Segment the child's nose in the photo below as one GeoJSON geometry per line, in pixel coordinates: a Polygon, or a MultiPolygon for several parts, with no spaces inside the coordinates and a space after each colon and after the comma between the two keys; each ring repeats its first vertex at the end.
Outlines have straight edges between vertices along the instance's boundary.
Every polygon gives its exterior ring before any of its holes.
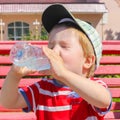
{"type": "Polygon", "coordinates": [[[57,52],[58,56],[60,54],[60,50],[59,46],[55,46],[53,49],[53,52],[54,50],[56,54],[57,52]]]}

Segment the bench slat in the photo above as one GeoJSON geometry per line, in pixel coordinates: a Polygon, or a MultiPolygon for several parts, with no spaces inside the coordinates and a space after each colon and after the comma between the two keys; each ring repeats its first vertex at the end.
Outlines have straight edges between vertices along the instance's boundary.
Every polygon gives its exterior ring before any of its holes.
{"type": "Polygon", "coordinates": [[[101,78],[101,80],[103,80],[108,86],[109,87],[120,87],[120,78],[101,78]]]}
{"type": "Polygon", "coordinates": [[[116,120],[120,120],[120,112],[108,112],[105,116],[105,120],[116,120]],[[107,118],[108,119],[106,119],[106,118],[107,118]]]}
{"type": "Polygon", "coordinates": [[[111,110],[120,110],[120,102],[112,102],[111,110]]]}
{"type": "Polygon", "coordinates": [[[120,40],[103,40],[102,42],[103,46],[106,45],[120,45],[120,40]]]}
{"type": "MultiPolygon", "coordinates": [[[[2,55],[7,54],[7,56],[10,52],[10,50],[16,42],[8,43],[6,41],[7,44],[4,43],[3,45],[3,42],[0,42],[0,54],[2,55]]],[[[33,45],[40,47],[44,45],[45,46],[49,43],[46,41],[41,41],[43,42],[37,41],[27,41],[27,42],[32,44],[33,45]]]]}
{"type": "Polygon", "coordinates": [[[12,109],[4,108],[4,107],[0,105],[0,112],[22,112],[22,109],[12,109]]]}
{"type": "MultiPolygon", "coordinates": [[[[22,87],[30,85],[41,80],[41,78],[23,78],[20,80],[19,87],[22,87]]],[[[0,79],[0,88],[1,88],[3,84],[5,79],[0,79]]]]}
{"type": "MultiPolygon", "coordinates": [[[[117,66],[113,65],[109,65],[107,66],[101,66],[95,71],[95,75],[101,75],[112,74],[110,75],[116,74],[120,74],[120,65],[115,65],[117,66]]],[[[0,66],[0,76],[6,76],[6,75],[8,72],[10,68],[10,66],[0,66]]],[[[31,76],[40,76],[41,74],[35,73],[37,74],[28,75],[31,76]]],[[[43,76],[44,75],[42,75],[42,76],[43,76]]]]}
{"type": "MultiPolygon", "coordinates": [[[[0,75],[1,77],[5,77],[10,69],[10,66],[0,66],[0,75]]],[[[29,74],[28,76],[36,77],[45,76],[44,74],[41,74],[37,72],[33,74],[29,74]]]]}
{"type": "MultiPolygon", "coordinates": [[[[38,41],[32,40],[34,41],[24,41],[30,43],[34,45],[47,45],[48,43],[48,41],[46,40],[42,41],[38,41]]],[[[17,42],[21,42],[19,41],[0,41],[0,46],[3,45],[13,45],[17,42]]],[[[105,45],[105,42],[104,43],[105,45]]],[[[107,43],[106,42],[106,44],[107,44],[107,43]]]]}
{"type": "MultiPolygon", "coordinates": [[[[106,64],[104,65],[109,64],[120,64],[120,56],[103,56],[101,59],[100,64],[106,64]]],[[[11,64],[10,57],[8,56],[0,56],[0,64],[11,64]]]]}
{"type": "Polygon", "coordinates": [[[0,112],[0,120],[36,120],[36,117],[33,112],[26,113],[24,112],[0,112]]]}
{"type": "Polygon", "coordinates": [[[109,64],[120,64],[120,56],[103,56],[100,61],[100,64],[106,64],[104,65],[109,64]]]}
{"type": "Polygon", "coordinates": [[[112,74],[110,75],[116,74],[120,74],[120,65],[103,65],[105,66],[101,66],[95,71],[95,75],[101,75],[112,74]]]}
{"type": "Polygon", "coordinates": [[[12,63],[9,56],[0,56],[0,64],[4,65],[3,64],[5,65],[8,64],[12,64],[12,63]]]}
{"type": "MultiPolygon", "coordinates": [[[[11,112],[13,113],[9,112],[4,113],[6,112],[0,112],[0,120],[36,120],[36,118],[34,114],[35,113],[30,112],[32,113],[15,112],[11,112]]],[[[119,112],[113,113],[114,112],[110,112],[105,115],[105,120],[116,120],[114,119],[120,120],[120,113],[119,112]]]]}
{"type": "MultiPolygon", "coordinates": [[[[103,48],[103,54],[120,54],[120,45],[119,44],[117,45],[104,45],[103,48]]],[[[4,44],[6,45],[2,44],[0,46],[0,54],[9,54],[10,49],[12,48],[13,44],[4,44]]],[[[32,43],[31,41],[31,45],[32,44],[40,46],[43,45],[47,45],[47,42],[42,43],[44,44],[40,43],[38,44],[37,42],[35,43],[36,42],[32,43]]],[[[30,42],[29,41],[29,43],[30,43],[30,42]]]]}
{"type": "MultiPolygon", "coordinates": [[[[114,87],[112,88],[119,87],[120,87],[120,78],[101,78],[101,80],[103,80],[108,86],[109,87],[114,87]]],[[[41,78],[22,78],[20,82],[19,87],[21,87],[32,84],[41,80],[41,78]]],[[[5,79],[1,79],[0,77],[0,89],[2,87],[4,80],[5,79]]]]}
{"type": "Polygon", "coordinates": [[[119,44],[117,45],[105,45],[104,44],[103,49],[102,53],[105,54],[120,54],[120,45],[119,44]]]}
{"type": "Polygon", "coordinates": [[[110,91],[113,98],[120,98],[120,88],[109,88],[110,91]]]}

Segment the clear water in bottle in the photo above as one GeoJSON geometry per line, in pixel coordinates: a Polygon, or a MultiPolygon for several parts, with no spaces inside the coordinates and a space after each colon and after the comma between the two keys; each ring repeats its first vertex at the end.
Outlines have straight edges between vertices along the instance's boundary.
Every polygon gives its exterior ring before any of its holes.
{"type": "Polygon", "coordinates": [[[41,48],[31,45],[30,45],[26,42],[17,42],[12,48],[10,52],[10,58],[13,63],[14,64],[18,66],[22,66],[20,67],[24,66],[28,67],[30,69],[36,70],[38,71],[50,69],[50,65],[48,60],[47,58],[42,51],[41,48]]]}

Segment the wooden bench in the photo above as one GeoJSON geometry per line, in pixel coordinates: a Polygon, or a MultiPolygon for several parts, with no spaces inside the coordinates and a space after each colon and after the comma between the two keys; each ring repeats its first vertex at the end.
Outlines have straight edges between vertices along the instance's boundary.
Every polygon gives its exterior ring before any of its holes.
{"type": "MultiPolygon", "coordinates": [[[[120,41],[103,41],[103,54],[102,58],[100,62],[100,66],[95,72],[95,77],[102,77],[103,81],[105,81],[109,87],[110,90],[113,98],[114,99],[116,98],[119,99],[118,103],[113,101],[112,105],[111,110],[105,117],[106,120],[120,120],[120,84],[120,41]],[[107,78],[104,77],[107,76],[107,78]]],[[[11,48],[15,42],[16,41],[7,41],[5,42],[0,42],[0,88],[1,88],[6,75],[10,68],[11,64],[11,62],[9,56],[8,57],[11,48]]],[[[0,106],[0,120],[34,120],[36,119],[34,113],[30,112],[31,113],[24,113],[20,108],[19,110],[13,109],[5,109],[4,107],[0,106]]],[[[37,77],[40,76],[36,73],[28,76],[22,79],[19,85],[19,87],[26,86],[24,85],[29,85],[41,79],[37,77]]],[[[30,41],[31,44],[42,46],[40,45],[47,45],[47,41],[30,41]]]]}
{"type": "Polygon", "coordinates": [[[117,119],[120,120],[120,101],[119,97],[120,99],[120,41],[103,41],[103,57],[101,59],[100,63],[100,67],[96,70],[95,75],[100,77],[104,77],[105,78],[102,78],[107,84],[108,85],[112,95],[113,99],[117,98],[117,102],[114,102],[114,99],[113,101],[111,109],[111,112],[110,112],[104,117],[109,120],[113,120],[117,119]],[[105,77],[106,75],[107,77],[106,79],[105,77]],[[118,100],[119,98],[119,101],[118,100]]]}

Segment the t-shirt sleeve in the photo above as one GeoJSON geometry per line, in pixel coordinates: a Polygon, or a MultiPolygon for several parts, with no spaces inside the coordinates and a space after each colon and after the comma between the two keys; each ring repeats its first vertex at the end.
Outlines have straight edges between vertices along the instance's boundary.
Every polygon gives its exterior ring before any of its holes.
{"type": "Polygon", "coordinates": [[[19,91],[22,95],[24,98],[26,102],[27,106],[26,108],[23,108],[23,111],[27,112],[32,111],[36,112],[34,111],[36,111],[36,107],[38,102],[38,97],[39,93],[38,89],[36,85],[36,84],[37,83],[33,84],[30,86],[20,88],[19,91]]]}
{"type": "Polygon", "coordinates": [[[100,108],[102,109],[95,107],[94,106],[95,111],[100,115],[102,115],[102,116],[106,114],[110,111],[112,103],[112,101],[111,99],[110,106],[109,104],[108,108],[100,108]]]}
{"type": "Polygon", "coordinates": [[[108,107],[106,108],[98,108],[94,106],[93,107],[93,108],[98,114],[103,116],[104,115],[110,111],[112,103],[112,97],[110,92],[106,83],[101,80],[97,78],[94,78],[96,82],[100,84],[106,88],[110,94],[111,98],[111,101],[108,107]]]}
{"type": "Polygon", "coordinates": [[[24,98],[26,102],[27,106],[28,107],[24,108],[23,109],[24,112],[28,112],[32,110],[32,107],[27,95],[25,91],[23,90],[25,89],[20,88],[19,91],[22,95],[24,98]]]}

